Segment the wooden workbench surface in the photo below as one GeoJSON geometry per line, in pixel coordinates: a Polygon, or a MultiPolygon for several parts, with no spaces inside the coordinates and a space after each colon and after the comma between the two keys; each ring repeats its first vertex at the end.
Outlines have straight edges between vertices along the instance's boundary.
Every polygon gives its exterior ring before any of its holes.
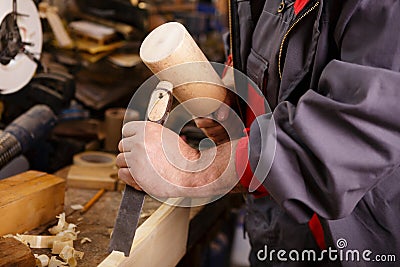
{"type": "MultiPolygon", "coordinates": [[[[72,209],[71,205],[79,204],[83,206],[99,191],[95,189],[86,189],[67,187],[65,194],[65,205],[66,221],[77,225],[78,238],[74,243],[74,248],[85,253],[83,259],[78,261],[78,267],[89,267],[96,266],[102,262],[109,254],[108,249],[111,234],[118,211],[123,192],[117,191],[106,191],[100,198],[87,212],[82,214],[78,211],[72,209]],[[89,238],[92,242],[81,243],[82,238],[89,238]]],[[[201,239],[209,230],[215,222],[228,208],[230,204],[229,199],[222,199],[205,207],[199,207],[191,208],[189,216],[190,224],[189,238],[187,244],[188,248],[192,247],[194,243],[201,239]]],[[[146,196],[139,224],[140,225],[156,211],[163,204],[152,198],[146,196]]],[[[30,234],[43,235],[48,235],[47,229],[57,223],[56,218],[52,223],[36,229],[28,233],[30,234]]],[[[33,253],[42,254],[47,254],[50,258],[51,254],[50,249],[32,249],[33,253]]],[[[54,174],[65,179],[68,173],[68,167],[54,174]]]]}
{"type": "MultiPolygon", "coordinates": [[[[71,205],[79,204],[83,206],[99,191],[95,189],[86,189],[67,187],[65,193],[65,205],[64,209],[66,216],[66,221],[77,225],[77,231],[79,231],[78,238],[74,243],[74,248],[85,253],[83,259],[78,261],[78,267],[91,267],[96,266],[101,262],[109,255],[108,248],[111,232],[114,226],[115,219],[117,215],[122,196],[122,192],[118,191],[106,191],[94,205],[86,212],[82,214],[78,211],[72,209],[71,205]],[[92,242],[81,243],[82,238],[89,238],[92,242]]],[[[150,197],[146,196],[142,213],[139,222],[139,226],[162,204],[150,197]]],[[[57,224],[56,218],[53,222],[33,230],[28,234],[43,235],[48,234],[47,229],[51,226],[57,224]]],[[[51,257],[51,249],[32,249],[33,253],[46,254],[51,257]]],[[[67,167],[54,174],[65,179],[69,171],[67,167]]]]}
{"type": "MultiPolygon", "coordinates": [[[[67,188],[65,195],[65,204],[66,222],[77,224],[77,231],[79,231],[78,238],[74,243],[74,248],[85,253],[83,259],[78,261],[78,266],[83,267],[91,267],[96,266],[101,262],[109,255],[108,248],[110,240],[110,236],[118,210],[122,193],[117,191],[106,191],[101,197],[86,213],[82,214],[78,211],[74,211],[70,205],[79,204],[83,205],[96,194],[98,190],[71,188],[67,188]],[[82,238],[89,238],[92,242],[81,243],[82,238]]],[[[162,204],[151,198],[146,196],[144,207],[139,223],[140,225],[162,204]]],[[[34,230],[30,232],[32,234],[45,235],[48,227],[57,222],[55,219],[53,223],[34,230]]],[[[46,254],[51,257],[50,249],[32,249],[33,253],[46,254]]]]}
{"type": "MultiPolygon", "coordinates": [[[[65,203],[65,209],[67,216],[67,221],[78,225],[77,230],[80,231],[78,238],[74,245],[76,249],[85,253],[85,255],[78,266],[96,266],[109,255],[108,248],[110,240],[110,234],[113,228],[122,195],[121,192],[115,191],[106,191],[103,195],[86,213],[82,214],[78,211],[74,212],[71,208],[71,205],[76,204],[84,204],[96,194],[97,190],[82,189],[74,188],[68,188],[66,192],[65,203]],[[90,238],[93,242],[81,244],[80,240],[85,237],[90,238]]],[[[150,197],[146,197],[144,207],[139,224],[140,224],[154,212],[161,204],[150,197]]]]}

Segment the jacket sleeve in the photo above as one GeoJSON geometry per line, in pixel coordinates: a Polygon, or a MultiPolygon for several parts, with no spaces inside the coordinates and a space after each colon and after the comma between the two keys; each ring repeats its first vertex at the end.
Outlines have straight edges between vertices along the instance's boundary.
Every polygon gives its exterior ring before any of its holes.
{"type": "MultiPolygon", "coordinates": [[[[340,39],[341,61],[334,60],[327,65],[321,75],[317,89],[307,91],[299,101],[296,107],[287,102],[279,104],[273,114],[276,131],[276,147],[274,160],[270,170],[263,184],[273,198],[300,222],[307,222],[314,212],[327,219],[341,218],[351,213],[361,198],[382,179],[386,177],[399,167],[400,161],[400,58],[400,45],[399,22],[400,3],[391,1],[366,1],[360,0],[347,22],[340,39]],[[327,92],[324,96],[316,92],[327,92]]],[[[259,117],[252,125],[250,132],[250,164],[256,177],[263,177],[259,171],[263,164],[262,160],[270,150],[267,145],[272,142],[256,142],[272,136],[265,133],[266,125],[271,124],[271,119],[264,115],[259,117]]]]}

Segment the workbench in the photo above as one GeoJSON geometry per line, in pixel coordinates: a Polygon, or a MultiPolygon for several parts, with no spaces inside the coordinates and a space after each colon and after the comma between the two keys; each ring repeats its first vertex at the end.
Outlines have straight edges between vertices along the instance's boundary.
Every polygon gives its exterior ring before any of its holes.
{"type": "MultiPolygon", "coordinates": [[[[138,228],[131,251],[131,256],[126,266],[144,266],[142,262],[146,262],[146,266],[161,266],[154,262],[149,263],[149,259],[153,260],[162,257],[163,262],[162,266],[176,266],[183,256],[198,243],[213,238],[209,235],[215,235],[218,221],[224,220],[225,216],[236,202],[231,199],[232,196],[236,201],[238,196],[231,195],[204,206],[192,208],[182,208],[168,206],[146,195],[145,201],[138,228]],[[144,238],[150,241],[143,242],[144,238]],[[156,241],[158,246],[153,246],[156,241]]],[[[77,224],[77,231],[80,231],[78,238],[74,243],[74,248],[85,253],[83,259],[78,261],[78,266],[84,267],[101,266],[114,266],[103,263],[109,256],[108,247],[112,231],[122,195],[122,191],[106,191],[94,205],[82,215],[79,211],[71,209],[71,205],[79,204],[84,205],[99,191],[95,189],[87,189],[67,187],[65,193],[65,204],[66,222],[77,224]],[[91,242],[80,243],[83,238],[89,238],[91,242]]],[[[54,222],[31,231],[28,233],[40,235],[46,232],[49,226],[56,224],[56,219],[54,222]]],[[[68,173],[68,167],[55,173],[58,177],[66,178],[68,173]]],[[[49,253],[49,249],[34,249],[33,253],[49,253]]],[[[189,266],[187,262],[179,264],[181,266],[189,266]]],[[[119,257],[119,261],[124,258],[119,257]]]]}

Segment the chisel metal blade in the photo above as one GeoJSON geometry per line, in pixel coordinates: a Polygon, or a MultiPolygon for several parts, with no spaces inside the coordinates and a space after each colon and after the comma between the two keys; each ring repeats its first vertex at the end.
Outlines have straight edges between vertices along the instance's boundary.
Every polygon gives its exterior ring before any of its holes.
{"type": "Polygon", "coordinates": [[[109,247],[109,252],[116,251],[123,252],[125,256],[129,256],[132,244],[135,234],[143,205],[146,193],[142,191],[139,191],[130,186],[126,185],[123,195],[116,220],[109,247]]]}

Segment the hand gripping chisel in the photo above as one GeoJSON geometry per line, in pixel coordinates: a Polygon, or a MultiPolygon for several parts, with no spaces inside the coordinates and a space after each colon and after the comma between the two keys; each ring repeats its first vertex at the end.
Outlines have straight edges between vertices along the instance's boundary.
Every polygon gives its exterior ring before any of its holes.
{"type": "MultiPolygon", "coordinates": [[[[109,248],[110,253],[115,250],[123,252],[125,256],[129,256],[131,248],[143,205],[145,194],[145,192],[137,190],[130,186],[126,185],[114,227],[109,248]]],[[[146,116],[148,121],[151,121],[156,123],[163,124],[167,118],[172,105],[173,98],[171,93],[173,86],[170,82],[164,81],[160,81],[152,93],[149,103],[146,116]]]]}

